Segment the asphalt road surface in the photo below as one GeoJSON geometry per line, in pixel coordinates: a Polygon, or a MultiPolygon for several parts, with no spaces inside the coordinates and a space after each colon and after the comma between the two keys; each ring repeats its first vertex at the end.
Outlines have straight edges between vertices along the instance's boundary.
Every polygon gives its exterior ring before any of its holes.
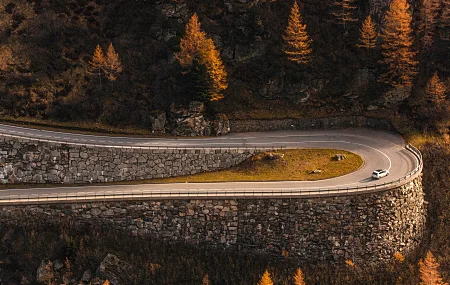
{"type": "Polygon", "coordinates": [[[307,195],[315,196],[330,193],[351,193],[372,190],[375,185],[380,189],[381,185],[399,180],[412,172],[420,165],[416,156],[405,148],[405,143],[401,136],[392,133],[363,129],[351,129],[308,131],[282,131],[258,133],[241,133],[211,138],[143,138],[99,136],[57,132],[39,130],[6,125],[0,125],[0,134],[85,145],[158,148],[329,148],[345,150],[356,153],[364,159],[364,165],[357,171],[340,177],[317,181],[244,182],[222,183],[186,183],[162,184],[117,185],[62,187],[23,189],[0,189],[0,202],[15,201],[28,198],[32,201],[38,200],[89,200],[115,198],[157,198],[212,197],[216,196],[225,197],[273,196],[288,197],[307,195]],[[372,171],[379,168],[390,170],[390,176],[374,181],[371,176],[372,171]]]}

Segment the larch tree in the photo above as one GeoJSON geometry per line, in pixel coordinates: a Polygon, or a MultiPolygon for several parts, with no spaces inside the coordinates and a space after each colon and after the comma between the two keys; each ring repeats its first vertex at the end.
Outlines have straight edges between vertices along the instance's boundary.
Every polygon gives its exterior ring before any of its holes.
{"type": "Polygon", "coordinates": [[[210,79],[210,101],[215,101],[223,99],[223,92],[228,88],[227,81],[227,74],[219,53],[219,52],[214,45],[212,39],[207,39],[202,46],[200,52],[200,56],[201,62],[203,61],[210,79]]]}
{"type": "Polygon", "coordinates": [[[419,263],[420,278],[421,280],[420,285],[448,285],[448,283],[445,283],[442,279],[438,270],[439,264],[434,257],[430,251],[428,251],[425,258],[420,260],[419,263]]]}
{"type": "Polygon", "coordinates": [[[423,50],[428,50],[431,46],[433,44],[435,32],[437,25],[440,6],[440,0],[422,0],[419,12],[420,16],[418,28],[418,36],[420,40],[420,45],[423,50]]]}
{"type": "Polygon", "coordinates": [[[211,285],[211,282],[210,282],[208,274],[205,274],[205,275],[202,280],[202,285],[211,285]]]}
{"type": "Polygon", "coordinates": [[[299,268],[298,268],[293,277],[293,284],[296,285],[306,285],[306,283],[305,283],[302,270],[299,268]]]}
{"type": "Polygon", "coordinates": [[[416,54],[412,49],[413,42],[411,24],[412,17],[409,11],[409,5],[406,0],[392,0],[385,18],[385,24],[381,36],[383,41],[382,46],[382,51],[383,59],[379,62],[387,66],[387,71],[379,77],[379,81],[389,84],[396,87],[401,86],[411,86],[414,78],[417,73],[416,68],[418,63],[415,58],[416,54]]]}
{"type": "Polygon", "coordinates": [[[449,40],[450,38],[450,0],[441,0],[441,11],[438,23],[438,28],[440,32],[440,38],[444,40],[449,40]]]}
{"type": "Polygon", "coordinates": [[[180,43],[180,52],[175,55],[177,59],[183,68],[190,70],[192,79],[194,84],[193,88],[196,94],[201,94],[200,99],[207,101],[216,101],[224,98],[223,93],[227,88],[227,74],[219,52],[211,39],[207,38],[205,33],[201,29],[197,14],[194,14],[186,25],[186,32],[180,43]],[[203,69],[206,69],[207,78],[204,78],[203,69]],[[198,88],[203,86],[208,86],[204,88],[198,88]]]}
{"type": "Polygon", "coordinates": [[[272,285],[274,284],[268,271],[269,270],[266,270],[263,275],[259,283],[257,284],[260,285],[272,285]]]}
{"type": "Polygon", "coordinates": [[[105,65],[105,57],[102,48],[98,45],[97,45],[92,58],[89,62],[90,68],[90,73],[100,78],[100,85],[101,83],[101,78],[105,65]]]}
{"type": "Polygon", "coordinates": [[[115,50],[112,44],[110,42],[105,59],[104,67],[104,71],[108,80],[113,81],[115,81],[118,77],[118,76],[122,71],[122,65],[118,54],[115,50]]]}
{"type": "Polygon", "coordinates": [[[363,22],[360,31],[359,44],[357,44],[358,47],[366,49],[374,49],[376,48],[377,38],[377,33],[376,28],[371,16],[369,14],[363,22]]]}
{"type": "Polygon", "coordinates": [[[306,30],[306,24],[302,24],[302,19],[297,1],[295,1],[291,10],[289,18],[287,27],[283,38],[285,42],[285,46],[283,52],[287,55],[289,60],[301,65],[307,64],[310,60],[312,50],[310,46],[312,41],[309,37],[306,30]]]}
{"type": "Polygon", "coordinates": [[[191,66],[193,62],[194,58],[199,52],[202,46],[206,40],[206,34],[201,30],[200,23],[198,17],[195,12],[187,24],[185,30],[185,34],[181,40],[180,45],[180,52],[176,54],[176,57],[182,67],[191,66]]]}
{"type": "Polygon", "coordinates": [[[437,73],[438,72],[435,72],[431,79],[428,82],[425,91],[425,99],[433,104],[437,104],[438,105],[445,101],[446,97],[446,86],[444,82],[440,79],[437,73]]]}
{"type": "Polygon", "coordinates": [[[335,0],[332,4],[333,8],[332,14],[335,18],[337,23],[343,25],[344,31],[346,28],[346,24],[350,22],[354,22],[358,20],[357,19],[354,14],[354,10],[358,9],[355,3],[355,0],[335,0]]]}

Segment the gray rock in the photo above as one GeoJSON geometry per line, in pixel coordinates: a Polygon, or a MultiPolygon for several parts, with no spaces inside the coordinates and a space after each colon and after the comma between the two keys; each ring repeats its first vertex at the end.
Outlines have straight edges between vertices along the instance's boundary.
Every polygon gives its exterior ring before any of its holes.
{"type": "Polygon", "coordinates": [[[58,271],[64,267],[63,261],[62,263],[60,260],[55,260],[53,263],[53,267],[55,271],[58,271]]]}
{"type": "Polygon", "coordinates": [[[410,86],[399,86],[401,87],[396,87],[384,94],[380,101],[381,104],[386,107],[390,107],[394,104],[396,104],[402,101],[407,98],[411,95],[411,90],[412,90],[410,86]]]}
{"type": "Polygon", "coordinates": [[[81,281],[85,282],[89,282],[91,280],[92,276],[91,270],[89,269],[87,269],[83,274],[81,280],[81,281]]]}
{"type": "Polygon", "coordinates": [[[163,111],[153,111],[150,117],[151,125],[152,125],[151,128],[152,132],[163,133],[165,133],[166,117],[166,113],[163,111]]]}
{"type": "Polygon", "coordinates": [[[122,261],[116,256],[112,254],[108,254],[103,260],[99,266],[97,270],[97,275],[101,278],[109,280],[112,285],[118,285],[125,284],[123,285],[129,284],[128,280],[131,274],[130,272],[132,268],[128,263],[122,261]]]}
{"type": "Polygon", "coordinates": [[[373,111],[378,109],[380,108],[376,105],[370,105],[365,109],[368,111],[373,111]]]}

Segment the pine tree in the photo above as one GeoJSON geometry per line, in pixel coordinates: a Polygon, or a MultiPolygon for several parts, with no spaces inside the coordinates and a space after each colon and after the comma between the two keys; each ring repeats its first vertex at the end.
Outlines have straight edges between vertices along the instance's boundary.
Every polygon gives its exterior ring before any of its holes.
{"type": "Polygon", "coordinates": [[[345,31],[346,27],[346,23],[351,22],[357,21],[357,19],[354,15],[354,10],[358,8],[357,7],[355,3],[355,0],[336,0],[331,4],[334,6],[334,10],[331,14],[335,16],[337,24],[342,24],[345,31]]]}
{"type": "Polygon", "coordinates": [[[446,95],[446,86],[444,82],[440,79],[437,73],[438,72],[435,72],[431,79],[428,81],[425,92],[425,99],[430,102],[434,104],[439,104],[445,101],[446,95]]]}
{"type": "Polygon", "coordinates": [[[362,24],[362,28],[360,30],[360,39],[359,37],[360,43],[356,45],[361,48],[370,49],[374,49],[376,48],[377,38],[377,34],[374,22],[373,23],[372,18],[369,14],[365,19],[362,24]]]}
{"type": "Polygon", "coordinates": [[[415,59],[416,54],[412,49],[413,40],[412,35],[411,22],[412,18],[409,12],[409,5],[406,0],[392,0],[385,18],[385,25],[382,31],[382,37],[383,41],[382,46],[383,52],[382,50],[383,59],[381,63],[386,65],[388,69],[387,72],[380,76],[379,80],[394,86],[411,86],[414,77],[417,73],[416,69],[417,63],[415,59]]]}
{"type": "Polygon", "coordinates": [[[299,267],[293,277],[293,281],[294,285],[306,285],[306,284],[303,277],[303,273],[301,269],[299,267]]]}
{"type": "Polygon", "coordinates": [[[422,0],[420,11],[420,16],[418,28],[418,33],[420,40],[421,46],[424,51],[430,48],[433,42],[437,23],[440,5],[440,0],[422,0]]]}
{"type": "Polygon", "coordinates": [[[438,263],[430,251],[428,251],[424,260],[422,258],[419,262],[420,274],[420,278],[421,280],[420,285],[448,285],[448,283],[443,282],[443,281],[438,270],[439,265],[438,263]]]}
{"type": "Polygon", "coordinates": [[[272,280],[268,271],[269,270],[266,270],[263,275],[259,283],[257,284],[260,285],[272,285],[274,284],[272,280]]]}
{"type": "Polygon", "coordinates": [[[285,44],[284,53],[287,54],[289,60],[294,62],[298,64],[307,64],[310,59],[310,55],[312,51],[310,47],[312,41],[309,37],[306,30],[306,25],[302,23],[302,19],[297,1],[295,1],[291,10],[285,34],[283,37],[285,44]]]}
{"type": "Polygon", "coordinates": [[[202,285],[211,285],[211,282],[210,282],[208,274],[207,274],[203,277],[202,281],[202,285]]]}
{"type": "Polygon", "coordinates": [[[105,59],[104,70],[107,77],[109,81],[115,81],[118,77],[118,76],[122,71],[122,65],[118,54],[115,50],[112,44],[110,42],[105,59]]]}
{"type": "Polygon", "coordinates": [[[92,58],[89,62],[90,68],[90,73],[95,75],[99,77],[100,79],[100,84],[101,82],[101,78],[103,70],[105,66],[105,59],[103,51],[100,46],[101,45],[97,45],[92,58]]]}
{"type": "Polygon", "coordinates": [[[206,40],[206,35],[201,29],[197,14],[195,12],[187,24],[185,30],[185,34],[181,40],[180,45],[180,52],[176,54],[176,58],[177,58],[181,66],[184,67],[192,65],[193,60],[196,54],[198,54],[202,46],[206,40]]]}
{"type": "Polygon", "coordinates": [[[223,63],[220,57],[220,53],[215,47],[212,39],[207,39],[202,46],[200,50],[200,59],[206,67],[209,77],[211,85],[210,90],[210,101],[216,101],[224,98],[223,93],[227,88],[228,86],[226,81],[227,75],[223,63]]]}

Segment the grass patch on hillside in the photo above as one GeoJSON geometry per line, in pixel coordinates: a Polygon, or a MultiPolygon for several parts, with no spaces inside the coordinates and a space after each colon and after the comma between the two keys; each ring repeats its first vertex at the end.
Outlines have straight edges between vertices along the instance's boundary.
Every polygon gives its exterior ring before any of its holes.
{"type": "Polygon", "coordinates": [[[219,182],[242,181],[281,181],[290,180],[307,181],[326,179],[344,175],[355,171],[363,165],[363,159],[359,156],[353,153],[341,150],[329,149],[289,149],[272,153],[275,157],[270,158],[270,152],[258,154],[248,159],[242,163],[230,169],[185,176],[151,180],[155,183],[199,182],[219,182]],[[338,161],[333,157],[337,154],[344,154],[346,159],[338,161]],[[321,173],[312,173],[316,170],[321,173]],[[278,155],[283,156],[277,158],[278,155]]]}
{"type": "Polygon", "coordinates": [[[116,135],[129,136],[148,137],[167,136],[169,135],[153,134],[149,129],[145,129],[141,127],[132,126],[124,127],[114,127],[109,125],[96,122],[84,121],[61,122],[50,120],[46,120],[28,117],[24,117],[16,118],[8,116],[0,116],[0,123],[29,128],[60,132],[66,132],[93,135],[113,136],[116,135]]]}

